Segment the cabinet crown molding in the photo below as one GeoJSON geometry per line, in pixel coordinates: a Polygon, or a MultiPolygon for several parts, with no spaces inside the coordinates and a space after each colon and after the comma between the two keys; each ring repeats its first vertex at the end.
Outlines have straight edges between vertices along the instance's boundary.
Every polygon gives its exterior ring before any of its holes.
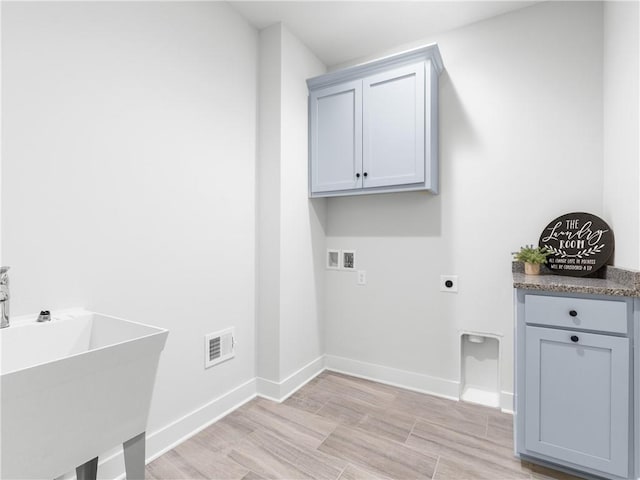
{"type": "Polygon", "coordinates": [[[431,61],[436,72],[439,76],[445,68],[440,53],[438,45],[434,43],[425,46],[399,53],[383,57],[379,59],[349,67],[308,79],[307,84],[309,90],[341,83],[384,71],[391,67],[400,66],[413,63],[417,61],[431,61]]]}

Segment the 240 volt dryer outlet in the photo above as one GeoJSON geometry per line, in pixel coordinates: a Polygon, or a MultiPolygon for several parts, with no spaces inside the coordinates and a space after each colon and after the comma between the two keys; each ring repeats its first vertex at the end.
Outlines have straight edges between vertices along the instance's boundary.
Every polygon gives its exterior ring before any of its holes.
{"type": "Polygon", "coordinates": [[[458,275],[441,275],[440,280],[440,289],[442,292],[457,293],[458,291],[458,275]]]}

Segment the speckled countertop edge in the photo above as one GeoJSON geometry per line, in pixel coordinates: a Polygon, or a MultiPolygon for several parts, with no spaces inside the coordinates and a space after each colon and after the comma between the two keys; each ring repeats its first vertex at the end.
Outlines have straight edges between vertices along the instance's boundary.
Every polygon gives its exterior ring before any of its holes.
{"type": "Polygon", "coordinates": [[[632,297],[640,297],[640,271],[611,266],[602,267],[602,278],[592,278],[561,276],[549,273],[549,269],[543,268],[540,275],[525,275],[522,262],[513,262],[512,268],[514,288],[569,293],[577,293],[632,297]]]}

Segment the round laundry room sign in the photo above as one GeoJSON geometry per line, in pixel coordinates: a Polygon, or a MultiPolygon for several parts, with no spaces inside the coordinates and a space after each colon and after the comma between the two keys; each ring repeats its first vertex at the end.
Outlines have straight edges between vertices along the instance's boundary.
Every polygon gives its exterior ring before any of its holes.
{"type": "Polygon", "coordinates": [[[547,257],[547,265],[552,272],[559,275],[576,276],[583,276],[593,273],[606,264],[613,252],[614,246],[614,238],[612,230],[604,220],[592,214],[580,212],[576,212],[560,216],[549,223],[540,236],[539,247],[545,247],[552,254],[547,257]]]}

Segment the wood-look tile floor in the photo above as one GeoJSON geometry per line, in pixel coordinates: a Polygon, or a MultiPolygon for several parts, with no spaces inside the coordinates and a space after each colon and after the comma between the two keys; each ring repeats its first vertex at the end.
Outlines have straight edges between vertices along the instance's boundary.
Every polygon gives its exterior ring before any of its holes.
{"type": "Polygon", "coordinates": [[[569,480],[575,477],[520,461],[513,457],[512,430],[512,416],[494,409],[442,399],[340,374],[325,371],[281,404],[258,398],[248,403],[149,464],[146,473],[149,480],[205,479],[233,480],[290,479],[348,480],[405,479],[469,480],[476,479],[504,480],[519,479],[539,480],[550,479],[569,480]]]}

